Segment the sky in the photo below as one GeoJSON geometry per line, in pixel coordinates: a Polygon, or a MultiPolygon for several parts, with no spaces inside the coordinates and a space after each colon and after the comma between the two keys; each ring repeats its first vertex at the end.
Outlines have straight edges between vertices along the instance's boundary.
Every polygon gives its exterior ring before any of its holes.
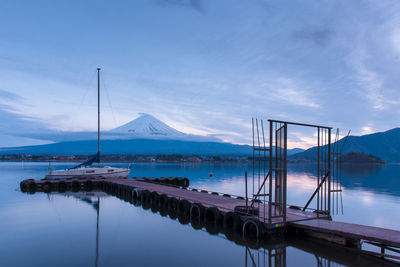
{"type": "MultiPolygon", "coordinates": [[[[111,129],[135,119],[139,113],[148,113],[178,130],[186,133],[217,136],[226,142],[251,143],[251,117],[285,120],[339,127],[344,135],[350,128],[355,136],[399,127],[400,121],[400,1],[339,0],[335,1],[286,0],[220,0],[50,1],[36,1],[0,0],[0,134],[9,136],[50,130],[69,131],[96,131],[97,91],[96,67],[102,67],[102,129],[111,129]]],[[[290,144],[301,147],[314,141],[313,134],[295,128],[290,130],[290,144]]]]}

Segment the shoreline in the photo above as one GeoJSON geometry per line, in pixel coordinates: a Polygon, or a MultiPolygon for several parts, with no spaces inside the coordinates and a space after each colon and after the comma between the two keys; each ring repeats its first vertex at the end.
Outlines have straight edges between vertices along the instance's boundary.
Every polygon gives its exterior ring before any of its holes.
{"type": "MultiPolygon", "coordinates": [[[[134,162],[143,163],[243,163],[247,163],[245,164],[253,163],[253,160],[251,156],[220,156],[210,155],[206,156],[194,155],[183,155],[179,154],[161,155],[122,155],[106,154],[101,156],[101,162],[120,163],[130,163],[134,162]]],[[[5,154],[0,156],[0,162],[82,162],[86,161],[94,155],[41,155],[19,154],[5,154]]],[[[363,161],[346,160],[342,162],[342,166],[351,165],[359,165],[363,166],[368,165],[376,165],[383,166],[388,163],[392,163],[396,164],[396,162],[387,162],[378,160],[374,161],[367,160],[363,161]]],[[[288,159],[288,164],[312,164],[317,162],[312,160],[288,159]]],[[[267,165],[269,161],[267,157],[266,161],[267,165]]],[[[257,157],[254,162],[258,162],[257,157]]]]}

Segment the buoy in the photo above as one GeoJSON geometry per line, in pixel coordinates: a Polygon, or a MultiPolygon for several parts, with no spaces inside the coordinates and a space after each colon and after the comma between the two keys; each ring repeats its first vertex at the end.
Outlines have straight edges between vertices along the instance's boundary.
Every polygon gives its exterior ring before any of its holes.
{"type": "Polygon", "coordinates": [[[213,173],[211,171],[209,174],[210,179],[211,178],[213,177],[213,173]]]}

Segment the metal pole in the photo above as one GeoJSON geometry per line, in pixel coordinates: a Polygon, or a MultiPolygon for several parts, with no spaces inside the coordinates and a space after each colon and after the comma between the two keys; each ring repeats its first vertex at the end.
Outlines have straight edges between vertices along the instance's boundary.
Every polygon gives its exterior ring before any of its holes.
{"type": "Polygon", "coordinates": [[[98,165],[100,165],[100,70],[102,69],[98,68],[97,67],[98,77],[98,165]]]}
{"type": "MultiPolygon", "coordinates": [[[[317,186],[319,186],[320,180],[320,128],[318,128],[318,136],[317,154],[317,186]]],[[[320,196],[319,192],[318,190],[317,199],[317,210],[319,210],[320,196]]],[[[319,213],[317,213],[317,216],[319,216],[319,213]]]]}
{"type": "Polygon", "coordinates": [[[254,132],[254,118],[252,118],[252,129],[253,145],[253,153],[252,168],[253,166],[252,173],[252,188],[253,192],[252,190],[253,197],[254,199],[254,183],[255,169],[254,171],[255,167],[255,152],[254,147],[255,149],[254,132]]]}
{"type": "Polygon", "coordinates": [[[96,256],[95,267],[99,266],[98,265],[99,255],[99,218],[100,202],[100,198],[98,197],[97,214],[96,232],[96,256]]]}
{"type": "MultiPolygon", "coordinates": [[[[264,152],[263,159],[263,179],[265,179],[266,175],[266,155],[265,138],[263,123],[263,120],[261,120],[262,133],[263,141],[263,154],[264,152]]],[[[263,208],[264,216],[265,214],[265,204],[266,200],[265,195],[265,186],[263,186],[263,194],[264,192],[263,201],[263,208]]],[[[264,217],[264,223],[265,221],[265,216],[264,217]]],[[[264,185],[264,180],[263,183],[264,185]]]]}
{"type": "Polygon", "coordinates": [[[277,154],[279,153],[278,146],[278,139],[280,139],[279,133],[277,129],[279,129],[280,125],[278,126],[277,122],[276,124],[275,122],[275,128],[274,132],[275,136],[275,167],[274,165],[275,171],[275,199],[274,212],[274,216],[276,216],[276,208],[278,203],[279,205],[279,184],[280,186],[279,177],[279,173],[280,175],[278,168],[279,170],[278,159],[279,155],[277,154]]]}
{"type": "MultiPolygon", "coordinates": [[[[327,143],[326,136],[326,129],[324,129],[324,140],[323,138],[324,150],[323,155],[324,159],[324,163],[323,167],[325,174],[327,169],[327,164],[326,162],[327,158],[326,153],[327,149],[326,148],[327,143]]],[[[324,212],[326,212],[327,208],[327,201],[326,186],[326,182],[325,182],[323,187],[324,195],[324,212]]]]}
{"type": "Polygon", "coordinates": [[[328,132],[328,173],[329,171],[328,178],[328,214],[331,215],[331,173],[330,175],[331,167],[331,130],[329,127],[328,132]]]}
{"type": "Polygon", "coordinates": [[[260,187],[260,179],[261,163],[261,153],[260,149],[261,147],[260,143],[259,128],[258,120],[256,118],[256,123],[257,137],[258,153],[258,190],[260,187]]]}
{"type": "Polygon", "coordinates": [[[245,247],[245,267],[247,267],[247,247],[245,247]]]}
{"type": "Polygon", "coordinates": [[[285,122],[284,127],[284,149],[283,153],[284,160],[283,183],[283,220],[286,224],[286,211],[287,193],[287,125],[285,122]]]}
{"type": "Polygon", "coordinates": [[[273,135],[273,123],[274,122],[270,121],[270,129],[269,144],[270,142],[269,149],[269,169],[271,176],[270,174],[269,185],[269,198],[268,209],[269,207],[268,214],[268,220],[271,227],[272,219],[272,178],[272,163],[273,165],[272,158],[272,149],[273,139],[272,141],[273,135]]]}
{"type": "Polygon", "coordinates": [[[246,209],[247,211],[248,203],[248,198],[247,183],[247,171],[245,171],[245,197],[246,205],[246,209]]]}

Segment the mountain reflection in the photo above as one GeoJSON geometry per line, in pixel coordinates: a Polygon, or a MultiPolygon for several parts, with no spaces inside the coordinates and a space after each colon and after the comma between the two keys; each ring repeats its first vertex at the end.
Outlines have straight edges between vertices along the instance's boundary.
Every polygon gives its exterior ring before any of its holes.
{"type": "MultiPolygon", "coordinates": [[[[356,189],[360,188],[369,191],[377,193],[383,193],[395,196],[400,196],[400,181],[399,177],[400,169],[400,165],[396,164],[379,165],[373,164],[342,164],[342,183],[345,189],[356,189]]],[[[316,168],[315,164],[290,164],[288,167],[288,183],[292,177],[296,177],[301,173],[306,175],[311,179],[316,179],[316,168]]]]}

